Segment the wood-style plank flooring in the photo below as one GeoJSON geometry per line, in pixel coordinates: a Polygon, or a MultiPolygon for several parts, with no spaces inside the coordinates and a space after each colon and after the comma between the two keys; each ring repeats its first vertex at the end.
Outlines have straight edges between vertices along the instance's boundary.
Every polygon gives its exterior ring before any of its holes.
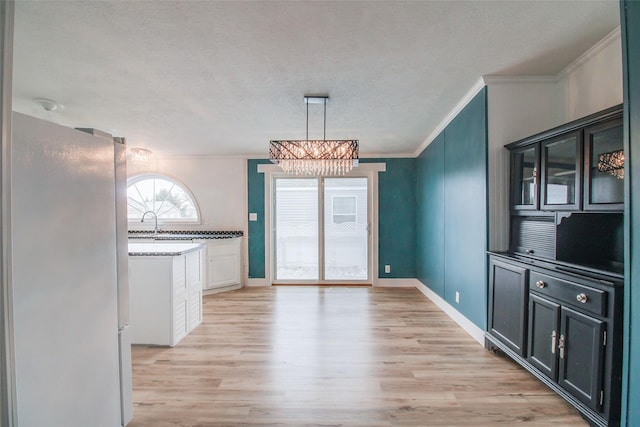
{"type": "Polygon", "coordinates": [[[440,426],[588,426],[573,408],[515,363],[486,351],[417,290],[361,287],[288,287],[250,288],[204,297],[204,322],[174,348],[133,346],[134,419],[128,426],[440,426]]]}

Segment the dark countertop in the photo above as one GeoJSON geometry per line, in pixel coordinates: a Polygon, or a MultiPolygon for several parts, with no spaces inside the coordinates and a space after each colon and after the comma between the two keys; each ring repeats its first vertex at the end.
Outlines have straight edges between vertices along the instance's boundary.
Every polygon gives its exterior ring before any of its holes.
{"type": "Polygon", "coordinates": [[[162,230],[155,234],[152,231],[143,230],[139,231],[128,231],[128,239],[143,239],[166,240],[182,240],[205,239],[230,239],[244,236],[243,235],[243,231],[209,231],[205,230],[191,231],[167,230],[162,230]]]}

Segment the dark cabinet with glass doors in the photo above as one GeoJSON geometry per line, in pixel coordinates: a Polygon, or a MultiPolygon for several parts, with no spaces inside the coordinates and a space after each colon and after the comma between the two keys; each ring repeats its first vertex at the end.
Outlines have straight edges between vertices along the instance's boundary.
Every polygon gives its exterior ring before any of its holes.
{"type": "Polygon", "coordinates": [[[509,251],[502,253],[490,252],[489,297],[486,339],[487,348],[504,352],[574,406],[592,426],[620,426],[624,260],[624,200],[625,154],[623,149],[622,104],[507,145],[510,155],[510,196],[509,251]]]}
{"type": "Polygon", "coordinates": [[[624,220],[624,159],[622,123],[622,106],[617,106],[567,124],[507,145],[511,160],[511,193],[510,251],[536,257],[573,263],[619,273],[623,271],[624,220]]]}
{"type": "Polygon", "coordinates": [[[623,210],[624,168],[623,135],[622,130],[622,107],[618,106],[568,124],[510,144],[506,146],[511,151],[511,207],[513,211],[619,211],[623,210]]]}

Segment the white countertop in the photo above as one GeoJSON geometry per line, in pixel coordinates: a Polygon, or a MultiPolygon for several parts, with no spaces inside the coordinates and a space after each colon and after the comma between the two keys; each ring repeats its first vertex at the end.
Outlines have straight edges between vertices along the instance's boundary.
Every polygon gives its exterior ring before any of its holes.
{"type": "Polygon", "coordinates": [[[202,243],[186,243],[174,242],[170,243],[151,242],[147,243],[129,243],[128,246],[129,256],[178,256],[190,252],[202,249],[206,247],[206,244],[202,243]]]}

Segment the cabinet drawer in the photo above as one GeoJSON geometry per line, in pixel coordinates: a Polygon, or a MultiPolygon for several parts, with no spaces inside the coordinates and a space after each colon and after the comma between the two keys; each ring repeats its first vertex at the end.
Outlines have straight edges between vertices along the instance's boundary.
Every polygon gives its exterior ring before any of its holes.
{"type": "Polygon", "coordinates": [[[586,286],[570,281],[562,279],[531,270],[530,275],[530,290],[534,292],[552,297],[564,303],[597,315],[606,316],[607,298],[607,292],[602,290],[586,286]]]}

